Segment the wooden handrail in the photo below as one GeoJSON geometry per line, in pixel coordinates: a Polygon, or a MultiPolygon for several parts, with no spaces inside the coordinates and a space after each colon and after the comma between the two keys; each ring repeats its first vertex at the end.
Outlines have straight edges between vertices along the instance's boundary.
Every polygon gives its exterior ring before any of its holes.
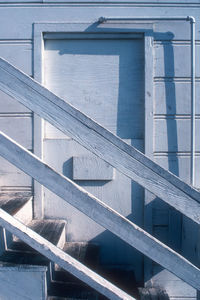
{"type": "Polygon", "coordinates": [[[81,263],[54,245],[29,228],[7,213],[0,208],[0,226],[4,227],[10,232],[29,245],[43,255],[60,266],[61,267],[75,276],[96,290],[110,299],[119,300],[125,299],[130,300],[137,300],[118,288],[108,281],[85,266],[81,263]]]}
{"type": "Polygon", "coordinates": [[[0,131],[0,155],[32,177],[47,188],[95,221],[119,237],[130,245],[158,263],[195,288],[200,290],[200,271],[199,269],[173,250],[168,247],[152,236],[117,212],[66,177],[58,173],[39,159],[33,154],[2,133],[0,131]]]}
{"type": "Polygon", "coordinates": [[[63,100],[55,95],[25,74],[11,65],[6,61],[0,58],[0,89],[9,94],[31,110],[74,139],[79,143],[123,173],[166,202],[200,225],[200,193],[191,186],[185,183],[180,179],[151,160],[143,154],[133,147],[129,145],[75,108],[67,103],[63,100]]]}

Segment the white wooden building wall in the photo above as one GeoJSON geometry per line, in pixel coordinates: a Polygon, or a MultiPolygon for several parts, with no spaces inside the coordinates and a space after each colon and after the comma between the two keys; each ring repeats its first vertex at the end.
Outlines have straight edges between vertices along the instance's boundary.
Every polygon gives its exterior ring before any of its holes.
{"type": "MultiPolygon", "coordinates": [[[[42,1],[37,0],[15,1],[0,1],[0,55],[31,76],[33,76],[33,23],[38,22],[94,22],[101,16],[123,17],[146,16],[184,16],[191,15],[196,18],[197,58],[197,85],[197,104],[196,108],[197,114],[197,129],[196,138],[197,142],[196,173],[196,186],[200,188],[200,123],[200,104],[199,100],[200,88],[200,0],[189,0],[149,1],[127,1],[125,6],[122,1],[108,1],[108,5],[100,0],[85,4],[83,0],[67,2],[63,0],[57,1],[50,0],[42,1]]],[[[190,48],[189,44],[190,34],[190,26],[184,22],[157,22],[154,27],[155,36],[154,45],[154,124],[153,130],[154,134],[153,147],[154,159],[163,166],[167,168],[188,182],[190,177],[190,91],[190,48]]],[[[195,262],[198,249],[196,238],[198,232],[197,227],[185,218],[183,218],[172,209],[152,197],[152,201],[148,205],[147,211],[148,221],[148,229],[152,228],[154,235],[167,242],[177,250],[182,250],[183,254],[195,262]],[[180,229],[182,233],[182,239],[178,234],[180,229]],[[177,228],[177,235],[172,231],[177,228]],[[169,239],[170,235],[174,239],[169,239]]],[[[33,122],[32,113],[14,100],[0,92],[0,129],[31,150],[33,149],[33,122]]],[[[0,157],[0,181],[2,190],[26,190],[32,188],[32,180],[0,157]]],[[[179,293],[172,294],[173,300],[178,296],[186,299],[195,299],[195,292],[187,287],[181,296],[182,284],[179,293]]],[[[172,284],[177,284],[176,279],[171,279],[172,284]]],[[[167,276],[163,275],[166,281],[167,276]]],[[[154,266],[155,271],[158,266],[154,266]]]]}

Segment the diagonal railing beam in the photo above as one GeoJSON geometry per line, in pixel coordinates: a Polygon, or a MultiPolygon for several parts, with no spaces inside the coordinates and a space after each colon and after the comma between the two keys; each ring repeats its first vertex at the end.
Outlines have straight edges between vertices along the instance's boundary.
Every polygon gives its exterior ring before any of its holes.
{"type": "Polygon", "coordinates": [[[0,210],[0,226],[4,227],[10,232],[15,235],[21,240],[55,263],[81,280],[91,287],[93,288],[110,299],[117,300],[125,300],[123,299],[132,300],[136,300],[136,299],[127,294],[99,275],[94,272],[72,257],[68,254],[64,252],[60,249],[35,232],[1,209],[0,210]]]}
{"type": "Polygon", "coordinates": [[[200,290],[200,270],[176,252],[168,247],[136,225],[79,186],[66,177],[58,173],[39,159],[33,154],[2,133],[0,131],[0,155],[29,175],[70,204],[85,214],[99,224],[113,233],[133,247],[155,261],[198,290],[200,290]]]}
{"type": "Polygon", "coordinates": [[[154,162],[133,147],[125,143],[119,138],[82,113],[23,73],[4,60],[0,58],[0,89],[9,94],[30,109],[59,129],[74,139],[79,143],[123,173],[163,200],[188,217],[200,225],[200,193],[189,185],[185,183],[177,177],[154,162]]]}

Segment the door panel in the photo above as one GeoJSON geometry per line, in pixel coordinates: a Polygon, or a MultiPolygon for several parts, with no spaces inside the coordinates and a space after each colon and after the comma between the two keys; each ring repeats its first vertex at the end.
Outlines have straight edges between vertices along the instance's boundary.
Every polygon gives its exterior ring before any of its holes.
{"type": "MultiPolygon", "coordinates": [[[[143,152],[144,140],[144,60],[143,39],[134,39],[104,38],[98,39],[98,34],[96,38],[80,39],[46,39],[44,55],[44,85],[55,93],[130,144],[135,146],[143,152]]],[[[89,152],[70,138],[64,135],[48,123],[44,125],[44,160],[56,169],[76,182],[109,205],[141,226],[143,222],[143,189],[128,178],[89,152]]],[[[110,233],[58,198],[45,189],[44,204],[46,217],[56,217],[68,219],[68,240],[75,241],[92,240],[101,244],[101,259],[104,264],[132,265],[137,271],[136,278],[141,281],[142,275],[142,256],[110,233]]]]}

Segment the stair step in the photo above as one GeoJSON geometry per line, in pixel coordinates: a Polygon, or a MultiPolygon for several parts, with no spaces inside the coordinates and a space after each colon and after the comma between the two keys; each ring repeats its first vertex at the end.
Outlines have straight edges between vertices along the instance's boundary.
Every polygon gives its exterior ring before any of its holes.
{"type": "Polygon", "coordinates": [[[30,193],[26,192],[20,192],[12,193],[14,192],[10,193],[1,193],[0,196],[0,208],[4,210],[8,213],[17,218],[18,220],[26,222],[26,221],[30,221],[31,218],[32,220],[32,206],[31,199],[32,201],[32,196],[30,193]],[[30,212],[28,209],[22,215],[20,212],[22,209],[29,201],[30,212]]]}
{"type": "Polygon", "coordinates": [[[139,292],[140,298],[138,299],[143,300],[168,300],[170,299],[168,295],[165,290],[164,290],[160,288],[139,288],[139,292]]]}
{"type": "Polygon", "coordinates": [[[11,264],[31,265],[47,266],[49,265],[49,261],[47,258],[40,254],[36,253],[32,253],[20,251],[11,251],[9,250],[5,252],[0,256],[0,265],[11,264]]]}
{"type": "MultiPolygon", "coordinates": [[[[7,192],[5,193],[0,193],[0,208],[4,210],[8,213],[10,214],[20,221],[26,224],[32,220],[32,196],[30,192],[7,192]]],[[[1,227],[0,230],[0,254],[1,254],[9,247],[13,240],[13,236],[12,234],[1,227]]]]}
{"type": "MultiPolygon", "coordinates": [[[[99,265],[99,245],[91,243],[85,242],[66,242],[63,248],[63,251],[67,253],[93,270],[97,270],[97,269],[99,265]]],[[[55,264],[55,268],[52,276],[55,281],[60,282],[66,282],[70,283],[70,282],[82,285],[82,282],[78,279],[69,273],[64,270],[59,266],[55,264]]]]}
{"type": "MultiPolygon", "coordinates": [[[[72,300],[80,299],[84,300],[89,299],[93,300],[98,299],[98,293],[85,284],[74,276],[64,270],[60,266],[56,265],[52,275],[53,281],[50,285],[50,290],[48,291],[48,295],[60,297],[61,300],[67,299],[72,300]]],[[[67,253],[73,257],[86,265],[92,269],[97,269],[99,262],[99,246],[96,244],[85,242],[66,242],[62,250],[67,253]]],[[[54,300],[54,298],[51,299],[54,300]]]]}
{"type": "Polygon", "coordinates": [[[81,284],[73,283],[66,284],[68,283],[62,283],[54,282],[52,281],[48,290],[48,295],[52,297],[57,297],[66,298],[67,295],[67,299],[78,299],[97,300],[98,298],[98,293],[89,287],[89,286],[81,284]]]}
{"type": "MultiPolygon", "coordinates": [[[[87,266],[93,269],[97,269],[97,268],[99,264],[99,245],[93,243],[85,242],[66,242],[63,247],[63,251],[70,255],[74,258],[83,263],[87,266]]],[[[59,271],[63,270],[58,266],[56,266],[56,270],[59,271]]]]}
{"type": "MultiPolygon", "coordinates": [[[[65,233],[66,221],[60,220],[32,220],[31,222],[27,224],[27,226],[39,234],[53,244],[61,248],[64,246],[65,242],[65,233]]],[[[20,251],[36,251],[33,249],[28,245],[21,241],[17,238],[15,238],[11,246],[10,247],[11,250],[20,251]]]]}
{"type": "Polygon", "coordinates": [[[63,251],[67,253],[73,257],[81,262],[82,262],[88,266],[96,268],[99,264],[99,245],[93,243],[85,242],[66,242],[63,248],[63,251]]]}
{"type": "MultiPolygon", "coordinates": [[[[65,298],[61,297],[51,297],[51,296],[46,299],[48,300],[80,300],[78,298],[74,298],[64,297],[65,298]]],[[[83,299],[82,297],[82,300],[89,300],[87,298],[83,299]]]]}
{"type": "Polygon", "coordinates": [[[124,265],[121,265],[117,266],[104,266],[106,267],[101,266],[98,271],[99,274],[106,279],[130,295],[136,298],[137,299],[139,299],[138,285],[135,279],[134,269],[132,267],[124,265]]]}

